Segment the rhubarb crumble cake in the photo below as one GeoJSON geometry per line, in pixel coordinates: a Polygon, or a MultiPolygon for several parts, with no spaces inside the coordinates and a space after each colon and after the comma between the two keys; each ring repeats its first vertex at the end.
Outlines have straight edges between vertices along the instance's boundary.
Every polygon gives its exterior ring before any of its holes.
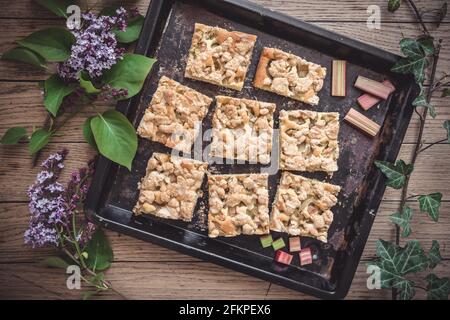
{"type": "Polygon", "coordinates": [[[339,130],[339,113],[333,113],[317,112],[305,110],[294,110],[290,111],[282,110],[279,117],[280,121],[280,168],[284,170],[305,171],[325,171],[330,173],[338,170],[337,160],[339,156],[338,134],[339,130]]]}
{"type": "Polygon", "coordinates": [[[265,47],[262,51],[254,81],[254,86],[260,89],[276,93],[280,95],[294,99],[308,104],[315,105],[319,104],[319,98],[317,94],[322,88],[326,72],[326,68],[314,63],[309,62],[295,55],[277,49],[265,47]]]}
{"type": "Polygon", "coordinates": [[[268,174],[243,174],[239,175],[209,175],[209,204],[208,223],[209,237],[215,237],[222,236],[231,237],[243,234],[246,235],[260,235],[269,233],[268,180],[268,174]]]}
{"type": "Polygon", "coordinates": [[[271,222],[270,226],[271,230],[281,232],[286,232],[291,235],[312,237],[327,243],[327,236],[328,230],[333,220],[333,214],[331,209],[337,202],[337,196],[340,190],[339,186],[334,185],[307,178],[287,172],[283,172],[275,200],[273,205],[271,222]]]}
{"type": "Polygon", "coordinates": [[[138,134],[142,137],[161,143],[166,146],[172,148],[185,152],[189,152],[200,130],[202,120],[206,115],[212,99],[163,75],[160,80],[149,106],[146,110],[144,115],[137,130],[138,134]]]}
{"type": "Polygon", "coordinates": [[[138,185],[140,192],[138,201],[132,212],[138,215],[142,213],[168,219],[191,221],[197,200],[201,193],[201,187],[207,168],[207,163],[180,157],[172,156],[160,153],[154,153],[148,162],[145,176],[138,185]]]}
{"type": "Polygon", "coordinates": [[[256,162],[266,164],[270,162],[270,158],[272,146],[273,126],[273,114],[275,110],[275,104],[245,99],[240,99],[223,96],[217,96],[216,99],[217,106],[212,119],[212,139],[210,156],[256,162]]]}
{"type": "Polygon", "coordinates": [[[196,23],[191,46],[189,51],[185,73],[186,77],[241,91],[242,90],[247,71],[251,61],[252,53],[257,37],[253,35],[235,31],[229,31],[218,27],[214,27],[196,23]]]}

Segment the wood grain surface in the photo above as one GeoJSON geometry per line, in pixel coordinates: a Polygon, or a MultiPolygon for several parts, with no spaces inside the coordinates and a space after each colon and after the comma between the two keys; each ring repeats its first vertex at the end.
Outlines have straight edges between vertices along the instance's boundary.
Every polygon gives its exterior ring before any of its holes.
{"type": "MultiPolygon", "coordinates": [[[[270,283],[148,243],[109,231],[108,235],[114,250],[115,260],[107,275],[116,289],[131,299],[185,298],[252,299],[310,299],[310,297],[270,283]]],[[[51,249],[34,250],[23,244],[23,234],[28,224],[27,188],[34,180],[38,168],[31,168],[31,160],[25,144],[17,146],[0,146],[0,299],[76,299],[81,297],[81,292],[66,290],[64,271],[45,268],[39,263],[45,258],[56,253],[51,249]]],[[[406,3],[395,14],[387,13],[387,0],[253,0],[267,7],[371,44],[395,53],[399,53],[398,41],[405,36],[414,37],[420,34],[420,29],[406,3]],[[381,9],[381,30],[369,30],[366,25],[368,15],[366,11],[369,5],[379,5],[381,9]]],[[[409,190],[411,194],[442,192],[444,201],[441,208],[441,218],[439,223],[433,223],[424,214],[416,213],[412,225],[413,231],[412,238],[422,241],[425,247],[430,246],[433,238],[441,243],[442,255],[446,261],[435,270],[439,276],[450,276],[450,187],[450,145],[440,144],[429,149],[418,159],[409,190]]],[[[49,76],[22,64],[0,60],[0,136],[10,127],[20,125],[29,128],[40,125],[45,118],[41,91],[38,86],[39,81],[49,76]]],[[[13,47],[15,41],[42,27],[61,25],[62,21],[30,0],[2,1],[0,13],[0,54],[13,47]]],[[[368,290],[366,284],[367,277],[365,264],[375,256],[375,241],[380,238],[393,241],[395,234],[388,216],[398,209],[400,192],[388,188],[384,196],[358,270],[347,299],[390,299],[391,293],[385,290],[368,290]]],[[[92,111],[84,111],[68,122],[62,136],[54,138],[49,146],[45,148],[43,157],[66,146],[70,151],[62,179],[68,179],[69,173],[83,165],[96,154],[83,141],[81,128],[85,117],[91,115],[92,111]]],[[[424,137],[425,144],[443,139],[446,135],[441,123],[450,118],[449,100],[440,98],[440,92],[436,92],[433,99],[438,115],[435,119],[427,120],[424,137]]],[[[450,17],[446,19],[436,32],[431,13],[424,16],[434,36],[444,39],[444,47],[438,69],[438,77],[450,69],[450,17]]],[[[414,114],[399,156],[407,161],[413,149],[419,123],[414,114]]],[[[87,1],[94,10],[119,3],[129,7],[136,6],[144,15],[150,0],[100,1],[87,1]]],[[[443,2],[439,0],[421,0],[416,2],[420,9],[438,9],[443,2]]],[[[98,299],[118,298],[111,292],[98,297],[98,299]]],[[[418,213],[417,203],[411,202],[411,207],[418,213]]],[[[108,109],[111,105],[101,105],[99,109],[108,109]]],[[[423,292],[418,292],[418,298],[424,298],[423,292]]],[[[417,280],[420,285],[422,280],[419,274],[417,280]]]]}

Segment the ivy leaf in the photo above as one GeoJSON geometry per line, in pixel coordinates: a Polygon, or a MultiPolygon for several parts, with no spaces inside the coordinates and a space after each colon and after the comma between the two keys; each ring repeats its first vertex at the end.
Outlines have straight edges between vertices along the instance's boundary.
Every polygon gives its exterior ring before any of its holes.
{"type": "Polygon", "coordinates": [[[101,90],[96,88],[91,81],[88,76],[85,72],[81,72],[79,78],[80,86],[89,94],[96,94],[101,92],[101,90]]]}
{"type": "Polygon", "coordinates": [[[42,149],[45,145],[47,145],[49,141],[52,134],[52,133],[47,131],[43,129],[36,129],[38,130],[34,131],[30,139],[29,146],[29,151],[32,155],[42,149]]]}
{"type": "Polygon", "coordinates": [[[2,137],[0,141],[1,144],[9,145],[16,144],[22,139],[26,137],[27,137],[27,132],[25,128],[23,127],[13,127],[8,129],[2,137]]]}
{"type": "Polygon", "coordinates": [[[71,0],[35,0],[37,3],[46,8],[52,12],[57,16],[67,18],[67,7],[73,4],[74,4],[75,1],[71,0]]]}
{"type": "Polygon", "coordinates": [[[402,228],[402,231],[401,236],[403,237],[407,237],[410,235],[411,231],[410,222],[412,218],[412,210],[409,206],[404,206],[401,212],[397,212],[390,216],[392,222],[402,228]]]}
{"type": "Polygon", "coordinates": [[[121,43],[130,43],[136,41],[139,37],[145,18],[141,15],[139,15],[127,21],[127,26],[125,31],[115,30],[114,31],[117,41],[121,43]]]}
{"type": "Polygon", "coordinates": [[[90,117],[85,120],[83,127],[83,135],[86,141],[92,147],[97,150],[98,149],[95,140],[91,127],[91,121],[93,117],[90,117]]]}
{"type": "Polygon", "coordinates": [[[428,254],[429,263],[429,267],[432,269],[436,267],[438,263],[439,263],[442,261],[442,257],[440,253],[440,247],[439,243],[435,240],[434,241],[433,239],[431,248],[428,254]]]}
{"type": "Polygon", "coordinates": [[[66,269],[69,265],[66,261],[59,257],[51,257],[44,259],[42,262],[42,264],[48,267],[66,269]]]}
{"type": "Polygon", "coordinates": [[[443,90],[441,97],[444,97],[442,98],[450,96],[450,89],[448,88],[447,88],[443,90]]]}
{"type": "Polygon", "coordinates": [[[2,54],[2,59],[8,60],[17,61],[29,64],[39,68],[40,69],[44,69],[45,67],[45,60],[43,57],[36,53],[26,48],[16,47],[2,54]]]}
{"type": "Polygon", "coordinates": [[[416,273],[425,270],[428,266],[428,258],[421,247],[419,242],[415,240],[407,242],[404,248],[383,240],[378,240],[376,243],[377,253],[378,259],[370,264],[378,266],[380,270],[381,284],[382,288],[390,288],[394,287],[399,289],[400,298],[412,298],[415,292],[412,288],[413,283],[408,280],[405,276],[411,273],[416,273]]]}
{"type": "Polygon", "coordinates": [[[443,122],[443,128],[446,129],[447,133],[447,139],[450,144],[450,120],[447,120],[443,122]]]}
{"type": "Polygon", "coordinates": [[[435,53],[434,38],[430,36],[426,36],[418,39],[417,42],[418,42],[425,53],[425,54],[430,55],[435,53]]]}
{"type": "Polygon", "coordinates": [[[434,193],[426,195],[422,195],[418,197],[419,207],[422,212],[427,212],[429,216],[433,221],[437,222],[439,218],[439,208],[441,203],[442,195],[441,193],[434,193]]]}
{"type": "Polygon", "coordinates": [[[399,9],[401,2],[401,0],[389,0],[388,5],[388,9],[390,12],[394,12],[399,9]]]}
{"type": "Polygon", "coordinates": [[[439,28],[442,22],[445,18],[447,14],[448,10],[448,6],[447,2],[444,2],[439,12],[438,13],[438,18],[437,27],[439,28]]]}
{"type": "Polygon", "coordinates": [[[110,85],[112,87],[118,89],[126,89],[129,94],[121,99],[127,99],[137,94],[141,89],[147,76],[156,60],[142,55],[134,54],[125,54],[122,60],[118,62],[110,69],[105,71],[102,77],[103,82],[110,85]]]}
{"type": "Polygon", "coordinates": [[[423,107],[428,108],[429,113],[430,115],[433,119],[435,118],[437,114],[436,113],[435,107],[428,102],[427,99],[426,94],[423,92],[421,92],[417,98],[412,102],[413,106],[419,107],[423,107]]]}
{"type": "Polygon", "coordinates": [[[428,67],[429,63],[427,56],[424,50],[427,49],[428,51],[428,46],[426,42],[422,43],[413,39],[405,38],[400,41],[400,48],[402,52],[406,57],[401,59],[392,67],[391,71],[398,73],[405,74],[413,74],[415,78],[416,83],[421,84],[423,83],[425,76],[425,68],[428,67]]]}
{"type": "Polygon", "coordinates": [[[67,83],[55,74],[49,78],[45,81],[44,86],[44,104],[47,110],[55,117],[56,117],[61,104],[64,98],[75,90],[75,86],[67,83]]]}
{"type": "Polygon", "coordinates": [[[395,165],[389,162],[383,161],[375,161],[375,165],[381,170],[388,179],[387,186],[391,187],[395,189],[399,189],[402,188],[406,180],[407,176],[411,174],[413,170],[413,165],[409,164],[407,166],[403,160],[397,160],[395,165]]]}
{"type": "Polygon", "coordinates": [[[85,261],[88,267],[95,272],[96,271],[102,271],[107,269],[110,267],[113,260],[113,252],[111,248],[108,240],[102,229],[97,229],[97,230],[92,237],[86,246],[85,251],[88,255],[88,257],[85,261]]]}
{"type": "Polygon", "coordinates": [[[100,115],[98,115],[91,119],[90,123],[97,147],[102,155],[115,162],[126,167],[131,171],[131,164],[137,150],[137,139],[136,132],[133,126],[123,114],[115,110],[110,110],[100,115]]]}
{"type": "Polygon", "coordinates": [[[430,300],[448,300],[448,296],[450,293],[450,279],[447,277],[442,278],[438,278],[435,274],[431,274],[426,277],[427,285],[427,299],[430,300]]]}
{"type": "Polygon", "coordinates": [[[43,29],[33,33],[24,39],[17,41],[20,45],[31,50],[36,52],[44,58],[45,60],[53,62],[61,62],[66,60],[70,57],[71,51],[71,47],[75,40],[74,36],[67,29],[59,27],[52,27],[43,29]]]}

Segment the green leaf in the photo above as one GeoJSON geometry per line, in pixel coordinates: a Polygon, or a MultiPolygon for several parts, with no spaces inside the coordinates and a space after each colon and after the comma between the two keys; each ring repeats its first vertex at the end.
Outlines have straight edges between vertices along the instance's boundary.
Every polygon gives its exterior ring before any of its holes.
{"type": "Polygon", "coordinates": [[[91,81],[88,76],[85,72],[81,72],[80,75],[79,79],[80,85],[88,94],[96,94],[101,92],[101,90],[96,88],[91,81]]]}
{"type": "Polygon", "coordinates": [[[426,277],[427,285],[427,299],[430,300],[448,300],[448,297],[450,293],[450,279],[447,277],[442,278],[438,278],[435,274],[430,274],[426,277]]]}
{"type": "Polygon", "coordinates": [[[0,141],[1,144],[9,145],[13,144],[17,144],[20,140],[26,137],[27,137],[27,132],[25,128],[21,127],[13,127],[8,129],[2,137],[0,141]]]}
{"type": "Polygon", "coordinates": [[[388,9],[390,12],[394,12],[399,9],[401,2],[401,0],[389,0],[388,3],[388,9]]]}
{"type": "Polygon", "coordinates": [[[68,6],[75,4],[75,1],[71,0],[35,0],[37,3],[46,8],[52,12],[57,16],[66,18],[68,17],[66,11],[68,6]]]}
{"type": "Polygon", "coordinates": [[[45,69],[45,60],[43,57],[36,53],[26,48],[16,47],[2,54],[2,59],[15,61],[19,61],[25,63],[30,64],[37,67],[41,69],[45,69]]]}
{"type": "Polygon", "coordinates": [[[124,115],[117,111],[113,110],[109,110],[101,115],[98,115],[91,119],[91,128],[98,148],[101,154],[113,161],[128,168],[131,172],[131,165],[137,149],[137,137],[136,132],[133,126],[124,115]]]}
{"type": "Polygon", "coordinates": [[[412,284],[405,276],[411,273],[416,273],[425,270],[428,266],[428,258],[425,254],[418,241],[415,240],[407,242],[404,248],[383,240],[378,240],[376,243],[377,253],[378,259],[370,264],[378,266],[380,270],[381,284],[382,288],[390,288],[394,287],[399,289],[400,297],[410,299],[414,294],[414,290],[412,290],[412,284]]]}
{"type": "Polygon", "coordinates": [[[439,28],[442,22],[445,18],[447,14],[448,8],[448,6],[447,1],[445,1],[442,6],[439,12],[438,13],[438,18],[437,27],[439,28]]]}
{"type": "Polygon", "coordinates": [[[29,146],[29,151],[32,155],[42,149],[45,145],[47,145],[49,141],[52,134],[52,133],[47,131],[43,129],[36,129],[38,130],[34,131],[30,139],[29,146]]]}
{"type": "Polygon", "coordinates": [[[427,99],[425,92],[421,92],[417,98],[412,102],[413,106],[419,107],[423,107],[428,108],[429,113],[432,118],[435,118],[437,114],[436,113],[435,107],[428,102],[427,99]]]}
{"type": "Polygon", "coordinates": [[[51,257],[44,259],[42,262],[42,264],[48,267],[66,269],[69,265],[66,261],[59,257],[51,257]]]}
{"type": "Polygon", "coordinates": [[[98,271],[102,271],[107,269],[110,267],[113,260],[113,252],[111,248],[108,240],[102,229],[97,229],[91,239],[86,246],[85,250],[88,254],[88,257],[85,262],[89,268],[95,272],[98,271]]]}
{"type": "Polygon", "coordinates": [[[71,47],[75,40],[74,36],[65,28],[57,27],[51,27],[33,33],[24,39],[17,41],[20,45],[36,52],[42,56],[45,60],[53,62],[59,62],[67,60],[70,56],[71,52],[71,47]]]}
{"type": "Polygon", "coordinates": [[[418,39],[417,42],[418,42],[425,53],[425,54],[430,55],[435,53],[434,38],[430,36],[426,36],[418,39]]]}
{"type": "Polygon", "coordinates": [[[97,150],[98,149],[91,127],[91,121],[93,117],[90,117],[85,120],[83,127],[83,135],[86,141],[91,146],[95,149],[97,150]]]}
{"type": "Polygon", "coordinates": [[[120,6],[116,5],[114,6],[109,6],[105,7],[100,11],[99,15],[108,16],[112,16],[116,15],[116,10],[120,8],[120,6]]]}
{"type": "Polygon", "coordinates": [[[413,74],[415,78],[416,83],[421,84],[423,83],[425,76],[425,68],[428,67],[429,63],[427,56],[427,52],[434,51],[434,45],[432,42],[430,45],[430,38],[423,38],[419,40],[409,39],[411,38],[405,38],[400,41],[400,48],[402,52],[406,57],[401,59],[393,66],[392,71],[397,73],[408,74],[413,74]]]}
{"type": "Polygon", "coordinates": [[[405,38],[400,41],[400,49],[401,51],[406,57],[414,59],[419,59],[423,57],[424,53],[423,49],[421,45],[417,40],[409,38],[405,38]]]}
{"type": "Polygon", "coordinates": [[[433,239],[431,248],[428,254],[429,263],[429,267],[432,269],[436,267],[438,263],[439,263],[442,261],[442,257],[440,253],[440,247],[439,243],[435,240],[434,241],[433,239]]]}
{"type": "Polygon", "coordinates": [[[128,95],[122,99],[130,98],[138,93],[141,89],[147,76],[156,60],[142,55],[134,54],[125,54],[122,60],[118,62],[110,69],[105,71],[102,78],[105,84],[108,84],[112,87],[118,89],[128,89],[128,95]]]}
{"type": "Polygon", "coordinates": [[[407,237],[410,235],[411,231],[410,222],[412,218],[412,210],[409,206],[404,206],[401,212],[397,212],[390,216],[392,222],[399,226],[402,230],[401,236],[403,237],[407,237]]]}
{"type": "Polygon", "coordinates": [[[121,43],[130,43],[136,41],[139,37],[145,18],[141,15],[139,15],[127,21],[127,26],[125,31],[115,30],[114,31],[117,41],[121,43]]]}
{"type": "Polygon", "coordinates": [[[375,161],[375,165],[381,170],[388,179],[387,186],[391,187],[395,189],[399,189],[402,188],[406,180],[407,176],[411,174],[413,170],[413,165],[409,164],[407,166],[403,160],[397,160],[395,165],[389,162],[383,161],[375,161]]]}
{"type": "Polygon", "coordinates": [[[75,90],[75,86],[67,83],[58,76],[54,74],[47,79],[44,84],[44,104],[47,110],[55,117],[56,117],[61,104],[64,98],[75,90]]]}
{"type": "Polygon", "coordinates": [[[418,197],[419,205],[421,211],[423,212],[427,212],[429,216],[433,221],[437,222],[439,218],[439,208],[441,203],[442,195],[441,193],[431,193],[433,194],[426,195],[422,195],[418,197]]]}
{"type": "Polygon", "coordinates": [[[447,120],[443,122],[443,128],[446,129],[447,133],[447,139],[450,144],[450,120],[447,120]]]}
{"type": "Polygon", "coordinates": [[[89,281],[90,283],[96,286],[103,286],[103,283],[105,276],[103,272],[99,272],[90,278],[89,281]]]}

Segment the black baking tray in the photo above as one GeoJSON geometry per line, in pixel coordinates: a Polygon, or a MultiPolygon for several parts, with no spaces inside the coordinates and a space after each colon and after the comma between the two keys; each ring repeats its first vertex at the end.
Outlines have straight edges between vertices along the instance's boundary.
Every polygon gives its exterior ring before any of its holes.
{"type": "MultiPolygon", "coordinates": [[[[229,0],[152,0],[144,24],[135,52],[159,59],[146,81],[140,95],[118,104],[117,109],[125,113],[136,128],[155,90],[160,77],[164,74],[209,96],[226,95],[277,103],[274,128],[278,128],[278,114],[280,109],[303,109],[340,112],[341,116],[339,171],[330,177],[322,173],[302,173],[303,175],[342,186],[337,205],[333,210],[335,217],[329,231],[328,244],[302,236],[302,247],[311,247],[316,258],[312,264],[300,268],[297,255],[290,266],[283,266],[273,261],[274,252],[271,248],[263,249],[258,236],[210,239],[202,222],[205,218],[207,203],[207,186],[203,185],[204,196],[198,202],[192,223],[165,220],[148,216],[133,216],[131,210],[138,197],[137,183],[144,175],[147,162],[153,152],[171,152],[168,148],[144,139],[139,139],[138,151],[130,172],[103,157],[98,158],[94,179],[86,201],[86,211],[89,218],[107,228],[148,241],[270,281],[321,298],[344,298],[348,292],[385,189],[385,178],[373,165],[374,159],[395,161],[413,111],[412,101],[419,91],[412,78],[391,73],[390,69],[399,57],[390,53],[245,1],[229,0]],[[184,69],[195,22],[251,33],[258,36],[243,91],[239,92],[184,78],[184,69]],[[251,84],[261,50],[265,46],[280,48],[327,67],[328,77],[320,94],[320,105],[314,107],[254,88],[251,84]],[[376,138],[370,138],[341,120],[351,107],[357,108],[356,99],[362,93],[353,87],[353,82],[359,74],[377,80],[389,79],[398,88],[388,100],[364,113],[383,127],[376,138]],[[348,60],[347,77],[347,96],[343,98],[330,97],[331,62],[334,58],[348,60]]],[[[251,164],[211,165],[209,170],[215,173],[258,173],[262,166],[251,164]]],[[[272,203],[280,174],[280,172],[269,177],[270,197],[272,203]]],[[[203,124],[204,129],[209,127],[214,108],[213,104],[203,124]]],[[[282,236],[287,243],[288,235],[273,233],[275,239],[282,236]]]]}

